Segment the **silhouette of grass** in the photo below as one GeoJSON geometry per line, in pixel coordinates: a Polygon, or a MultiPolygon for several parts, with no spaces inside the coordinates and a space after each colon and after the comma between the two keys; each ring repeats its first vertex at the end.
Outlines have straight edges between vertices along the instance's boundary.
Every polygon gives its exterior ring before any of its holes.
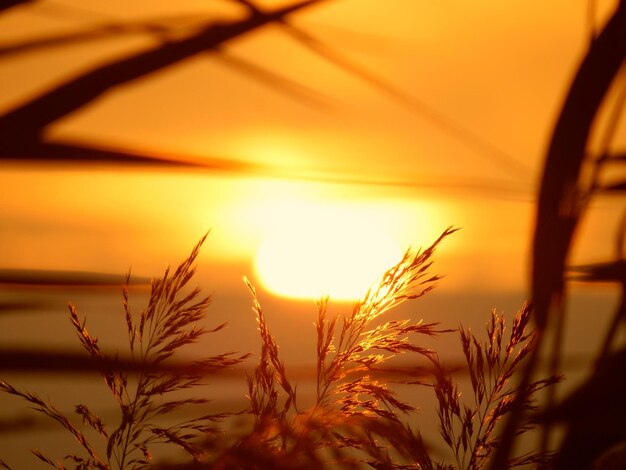
{"type": "MultiPolygon", "coordinates": [[[[315,396],[313,403],[304,404],[299,401],[296,385],[290,380],[287,368],[279,355],[279,346],[270,332],[266,317],[253,286],[245,280],[252,295],[262,346],[259,362],[254,374],[248,377],[250,412],[254,419],[253,428],[217,460],[217,468],[399,468],[447,469],[452,468],[483,468],[500,437],[496,425],[510,410],[510,406],[519,389],[510,385],[511,378],[533,346],[534,334],[526,328],[531,309],[525,306],[516,317],[507,343],[503,345],[504,317],[493,313],[488,332],[488,341],[483,345],[470,333],[461,328],[461,341],[474,391],[475,405],[465,405],[461,415],[461,404],[450,374],[440,362],[436,352],[421,345],[413,338],[423,335],[429,336],[454,331],[440,328],[438,324],[415,323],[405,320],[376,321],[389,310],[405,301],[417,299],[431,290],[439,277],[428,273],[438,243],[457,230],[448,228],[429,248],[415,253],[409,250],[398,264],[389,269],[345,317],[328,316],[328,297],[318,300],[315,396]],[[410,415],[416,411],[416,404],[399,400],[391,382],[380,381],[380,372],[402,377],[401,384],[432,387],[438,400],[441,437],[452,448],[458,467],[438,461],[432,457],[432,447],[409,424],[410,415]],[[403,353],[422,358],[432,366],[432,379],[424,380],[423,368],[417,379],[405,370],[394,370],[394,366],[383,368],[383,363],[403,353]],[[457,437],[453,429],[455,421],[463,430],[457,437]]],[[[533,408],[532,399],[537,391],[556,382],[557,377],[534,382],[526,392],[528,410],[533,408]]],[[[511,461],[512,465],[545,462],[550,456],[531,452],[511,461]]],[[[533,424],[526,424],[519,432],[530,430],[533,424]]]]}
{"type": "MultiPolygon", "coordinates": [[[[22,391],[2,380],[0,390],[26,400],[35,410],[60,424],[75,438],[83,452],[70,454],[59,462],[34,449],[36,458],[59,469],[72,462],[77,468],[118,469],[152,466],[152,448],[160,442],[183,448],[189,462],[155,464],[157,468],[261,468],[284,469],[307,468],[408,468],[447,469],[455,467],[432,457],[434,436],[428,436],[428,443],[409,423],[419,404],[398,397],[395,385],[431,387],[437,400],[441,439],[452,449],[458,468],[479,469],[486,463],[499,438],[496,424],[508,412],[519,389],[508,384],[533,345],[534,334],[526,329],[531,308],[524,307],[513,322],[508,342],[504,343],[504,316],[493,313],[487,329],[488,340],[482,343],[461,326],[460,338],[474,394],[474,404],[462,404],[449,370],[440,361],[437,352],[420,343],[419,339],[453,331],[436,323],[382,318],[387,312],[406,301],[418,299],[433,289],[440,277],[429,273],[436,247],[458,229],[448,228],[426,250],[408,250],[400,261],[383,274],[346,316],[328,314],[328,297],[318,300],[315,394],[313,402],[302,404],[297,385],[291,380],[255,290],[248,280],[261,341],[261,351],[256,368],[247,378],[249,406],[243,410],[202,414],[166,427],[161,424],[163,417],[185,407],[207,404],[207,398],[177,397],[175,392],[193,388],[226,369],[241,363],[250,355],[227,353],[185,364],[172,363],[180,349],[199,340],[203,335],[220,331],[224,324],[207,331],[195,325],[205,316],[210,299],[187,287],[194,274],[193,264],[205,237],[198,243],[190,255],[172,274],[168,267],[162,279],[153,282],[148,307],[137,315],[131,312],[127,286],[122,293],[129,353],[135,364],[105,352],[79,316],[76,307],[70,304],[70,320],[91,361],[97,365],[121,413],[121,421],[112,428],[83,404],[76,405],[73,420],[37,395],[22,391]],[[408,370],[388,361],[406,354],[411,364],[427,363],[408,370]],[[88,440],[94,431],[106,447],[88,440]]],[[[527,409],[533,409],[532,398],[537,391],[556,382],[557,377],[533,382],[525,393],[527,409]]],[[[531,453],[510,462],[516,464],[544,462],[547,456],[531,453]]],[[[527,422],[518,432],[526,432],[533,425],[527,422]]]]}
{"type": "MultiPolygon", "coordinates": [[[[140,467],[151,462],[151,447],[158,443],[167,443],[179,446],[196,458],[200,453],[193,441],[217,433],[216,423],[228,417],[230,413],[202,414],[189,420],[166,426],[159,424],[164,416],[186,406],[207,404],[206,398],[194,398],[174,399],[174,392],[193,388],[201,384],[207,375],[242,362],[248,356],[227,353],[191,362],[185,369],[173,369],[169,372],[157,371],[149,367],[138,367],[132,370],[115,367],[116,354],[112,356],[101,349],[97,338],[88,331],[85,320],[81,320],[74,305],[70,305],[70,320],[83,347],[92,359],[102,365],[101,374],[121,412],[121,420],[113,430],[83,404],[76,405],[75,411],[84,426],[96,431],[106,442],[106,452],[102,453],[96,445],[91,443],[77,424],[63,414],[51,403],[47,403],[36,395],[21,391],[4,381],[0,381],[0,390],[25,399],[36,410],[55,420],[75,437],[86,455],[69,454],[63,460],[76,463],[77,468],[119,469],[140,467]]],[[[219,332],[226,324],[220,325],[210,330],[197,327],[197,323],[205,317],[210,297],[199,297],[201,291],[197,287],[189,291],[187,287],[195,272],[193,265],[205,236],[187,259],[172,273],[167,269],[162,279],[153,282],[148,306],[137,317],[131,311],[128,300],[128,288],[124,289],[123,296],[129,351],[133,360],[138,364],[161,365],[178,355],[182,348],[197,341],[205,334],[219,332]]],[[[34,450],[34,454],[41,460],[57,468],[65,468],[65,464],[34,450]]]]}
{"type": "MultiPolygon", "coordinates": [[[[623,90],[617,99],[601,142],[600,154],[595,159],[590,149],[590,138],[612,85],[618,81],[626,58],[626,2],[621,0],[604,26],[597,32],[592,27],[592,41],[577,70],[555,125],[546,157],[538,198],[532,260],[532,283],[533,317],[538,331],[537,346],[530,355],[519,385],[521,391],[516,398],[491,468],[498,470],[507,464],[524,412],[524,392],[536,371],[539,354],[548,339],[552,339],[549,353],[553,375],[560,368],[562,340],[566,315],[565,301],[567,294],[568,262],[577,228],[592,198],[606,192],[618,193],[623,191],[622,181],[609,186],[601,184],[601,174],[607,164],[620,164],[619,152],[614,158],[609,149],[625,99],[623,90]],[[582,171],[590,164],[591,172],[582,171]]],[[[560,443],[555,461],[556,468],[579,468],[589,466],[613,443],[626,440],[626,432],[618,424],[625,408],[623,400],[618,400],[611,415],[604,415],[605,422],[579,420],[579,411],[567,405],[568,401],[557,403],[554,388],[547,393],[544,416],[560,416],[559,421],[568,423],[566,438],[560,443]],[[570,410],[568,416],[563,407],[570,410]]],[[[607,333],[596,369],[592,371],[588,381],[572,393],[572,397],[604,396],[615,392],[601,390],[607,385],[596,378],[608,364],[619,380],[626,375],[626,368],[614,366],[614,360],[624,349],[623,345],[612,344],[619,318],[626,318],[622,302],[607,333]]],[[[617,261],[588,266],[582,279],[590,281],[613,281],[621,284],[623,299],[626,287],[620,267],[623,263],[622,236],[618,236],[617,261]]],[[[555,419],[546,419],[542,424],[541,451],[548,450],[555,419]]],[[[580,405],[595,407],[599,405],[578,398],[580,405]]],[[[596,6],[590,5],[592,14],[596,6]]]]}
{"type": "MultiPolygon", "coordinates": [[[[466,359],[473,395],[473,403],[462,403],[460,399],[461,395],[445,371],[438,373],[435,388],[439,405],[438,413],[441,424],[441,433],[446,443],[451,449],[456,457],[457,468],[472,469],[482,468],[486,464],[491,453],[498,445],[497,425],[500,420],[512,411],[512,406],[517,396],[522,396],[526,399],[522,404],[523,409],[533,411],[537,409],[537,405],[532,401],[536,392],[561,380],[560,376],[556,376],[532,382],[522,394],[518,386],[511,386],[511,379],[521,363],[536,345],[536,332],[527,332],[527,326],[531,313],[531,306],[525,305],[514,318],[507,343],[503,344],[505,333],[505,317],[494,310],[486,329],[487,341],[482,342],[469,331],[461,327],[459,331],[463,352],[466,359]]],[[[509,460],[506,469],[529,464],[547,464],[551,455],[533,452],[509,460]]],[[[530,430],[532,426],[525,424],[515,430],[518,436],[530,430]]]]}

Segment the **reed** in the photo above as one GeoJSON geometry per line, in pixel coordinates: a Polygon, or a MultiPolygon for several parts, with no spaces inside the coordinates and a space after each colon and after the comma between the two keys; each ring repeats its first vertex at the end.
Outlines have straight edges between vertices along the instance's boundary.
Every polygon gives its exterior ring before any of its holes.
{"type": "MultiPolygon", "coordinates": [[[[129,356],[145,368],[114,367],[118,352],[106,354],[78,314],[75,306],[70,305],[70,320],[83,348],[101,368],[102,377],[120,411],[121,420],[113,425],[105,423],[84,404],[76,405],[75,416],[69,417],[37,395],[19,390],[3,380],[0,389],[27,401],[32,408],[59,423],[79,443],[79,450],[58,461],[34,449],[34,456],[55,468],[116,469],[155,467],[164,469],[227,468],[370,468],[483,469],[499,440],[498,424],[520,392],[510,381],[534,345],[534,334],[527,325],[531,309],[525,305],[514,319],[506,342],[504,316],[493,312],[488,324],[486,341],[482,342],[468,330],[459,327],[460,342],[473,392],[473,402],[463,404],[451,371],[442,364],[436,351],[425,346],[422,339],[455,331],[434,323],[384,317],[402,303],[418,299],[433,289],[440,277],[430,273],[435,251],[443,240],[457,230],[449,227],[425,250],[408,250],[400,261],[389,269],[345,315],[329,315],[327,296],[317,301],[318,319],[312,334],[317,334],[314,400],[304,404],[296,385],[291,379],[253,285],[248,281],[262,348],[255,369],[247,375],[248,405],[246,409],[205,414],[170,425],[162,425],[163,417],[180,409],[206,404],[207,398],[177,398],[176,392],[193,389],[207,378],[244,361],[249,355],[230,352],[192,362],[182,367],[158,368],[170,363],[184,347],[226,327],[223,323],[208,331],[196,325],[204,319],[211,299],[200,295],[200,288],[188,288],[194,274],[194,263],[205,236],[173,273],[168,268],[162,279],[153,282],[148,306],[137,315],[131,311],[127,287],[122,293],[129,356]],[[439,438],[453,451],[454,463],[442,462],[436,452],[437,433],[429,429],[424,435],[410,426],[420,403],[398,397],[396,385],[431,388],[440,421],[439,438]],[[179,446],[187,457],[176,463],[152,462],[152,449],[157,443],[179,446]],[[84,430],[94,431],[105,444],[91,442],[84,430]],[[408,368],[397,366],[399,355],[412,365],[408,368]]],[[[534,382],[524,392],[526,409],[533,409],[532,398],[537,391],[558,381],[558,376],[534,382]]],[[[510,460],[511,466],[546,462],[550,455],[533,453],[510,460]]],[[[520,435],[534,426],[529,421],[517,430],[520,435]]]]}
{"type": "MultiPolygon", "coordinates": [[[[535,333],[527,326],[531,310],[526,304],[515,317],[506,342],[504,316],[493,312],[487,330],[487,339],[483,344],[467,330],[459,328],[461,346],[474,393],[474,403],[463,404],[450,371],[440,361],[437,352],[420,344],[419,338],[455,331],[441,328],[439,324],[392,319],[382,321],[381,316],[405,301],[417,299],[431,290],[440,277],[429,273],[434,252],[442,240],[457,230],[449,228],[425,251],[408,251],[399,263],[389,269],[344,316],[329,316],[327,296],[318,301],[315,392],[314,403],[303,404],[279,354],[279,346],[270,332],[267,319],[253,286],[247,281],[258,323],[262,347],[258,365],[248,380],[250,405],[249,412],[254,418],[254,426],[216,462],[218,468],[373,468],[476,469],[484,467],[498,443],[501,418],[510,412],[513,399],[521,391],[512,384],[512,378],[534,345],[535,333]],[[413,386],[428,386],[433,390],[438,406],[441,439],[449,446],[455,459],[453,464],[436,459],[436,433],[428,432],[426,439],[410,425],[411,418],[417,411],[417,403],[400,400],[394,389],[394,383],[413,386]],[[411,364],[425,362],[429,367],[400,368],[388,362],[404,353],[411,364]],[[261,457],[272,463],[267,467],[254,467],[261,457]],[[391,376],[398,380],[383,380],[391,376]]],[[[561,377],[549,377],[532,383],[525,394],[527,409],[533,409],[536,392],[557,382],[561,377]]],[[[510,466],[545,463],[552,455],[533,452],[510,459],[510,466]]],[[[535,426],[529,422],[518,430],[520,435],[535,426]]]]}
{"type": "Polygon", "coordinates": [[[69,305],[70,319],[82,346],[96,364],[108,364],[101,372],[104,381],[120,411],[120,422],[107,425],[84,404],[75,405],[75,416],[69,417],[35,394],[19,390],[5,381],[0,381],[0,390],[24,399],[37,411],[54,420],[72,434],[83,452],[71,453],[60,460],[55,460],[36,450],[32,450],[36,457],[56,468],[65,468],[70,461],[78,468],[112,469],[139,468],[152,462],[152,446],[162,443],[178,446],[194,458],[199,459],[203,452],[195,442],[218,433],[216,423],[228,417],[231,413],[205,414],[171,425],[162,425],[163,418],[184,407],[207,404],[207,398],[193,398],[175,399],[175,392],[191,389],[203,383],[207,377],[241,362],[248,356],[228,353],[194,361],[182,369],[173,369],[169,372],[158,371],[158,367],[177,357],[184,347],[197,341],[204,335],[218,332],[226,325],[222,324],[208,331],[196,325],[205,317],[211,298],[201,297],[199,288],[187,288],[195,272],[194,263],[206,235],[196,246],[189,257],[172,273],[168,268],[162,278],[153,282],[148,306],[136,316],[131,312],[127,286],[123,291],[123,302],[129,354],[139,365],[145,364],[150,366],[130,371],[113,367],[118,353],[111,354],[102,350],[96,337],[88,331],[85,320],[81,320],[74,305],[69,305]],[[94,430],[105,443],[103,452],[101,443],[91,443],[84,431],[85,427],[94,430]]]}
{"type": "MultiPolygon", "coordinates": [[[[499,445],[498,423],[511,412],[516,397],[523,396],[525,401],[521,405],[525,411],[536,411],[538,407],[534,399],[537,392],[560,381],[562,376],[554,376],[532,382],[522,394],[519,385],[513,385],[513,377],[522,362],[536,345],[536,332],[526,328],[533,309],[526,303],[514,318],[507,341],[503,344],[506,334],[505,317],[494,310],[486,328],[486,340],[482,341],[470,331],[461,326],[458,330],[473,394],[468,401],[463,402],[457,387],[439,363],[434,388],[438,402],[438,414],[440,422],[440,433],[456,458],[456,468],[473,469],[483,468],[487,464],[492,452],[499,445]]],[[[506,467],[510,468],[526,465],[545,465],[550,461],[551,453],[531,452],[510,459],[506,467]]],[[[531,423],[525,423],[516,430],[517,437],[533,429],[531,423]]]]}

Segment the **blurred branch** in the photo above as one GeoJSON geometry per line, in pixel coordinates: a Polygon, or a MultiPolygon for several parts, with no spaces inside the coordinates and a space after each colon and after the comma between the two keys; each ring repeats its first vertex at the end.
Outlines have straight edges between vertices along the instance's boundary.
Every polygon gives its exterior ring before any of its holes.
{"type": "Polygon", "coordinates": [[[17,269],[0,269],[0,285],[4,284],[36,286],[88,286],[92,287],[107,286],[124,286],[127,282],[132,285],[143,285],[150,284],[150,278],[133,276],[129,278],[125,275],[106,273],[71,271],[41,270],[17,269]]]}
{"type": "Polygon", "coordinates": [[[313,106],[327,108],[328,97],[327,97],[316,91],[251,62],[227,53],[222,50],[220,54],[216,57],[226,64],[246,74],[251,76],[258,81],[272,88],[277,89],[282,95],[286,94],[294,96],[298,101],[305,102],[313,106]]]}
{"type": "MultiPolygon", "coordinates": [[[[626,56],[626,2],[621,0],[615,12],[591,44],[576,72],[554,128],[546,157],[539,193],[533,244],[532,287],[532,300],[535,306],[534,314],[538,335],[538,344],[530,357],[520,382],[520,389],[525,390],[534,372],[543,337],[549,325],[553,325],[554,347],[550,355],[553,359],[553,368],[557,367],[560,356],[560,339],[563,332],[563,316],[564,274],[571,243],[580,217],[584,209],[584,191],[580,186],[580,178],[590,132],[601,105],[626,56]]],[[[521,405],[525,399],[524,393],[519,393],[513,404],[514,409],[507,422],[490,468],[500,469],[506,466],[521,419],[522,412],[521,405]]],[[[544,428],[542,445],[546,446],[549,429],[549,423],[544,428]]],[[[553,388],[548,395],[548,403],[552,398],[553,388]]]]}
{"type": "Polygon", "coordinates": [[[37,301],[22,301],[16,300],[14,301],[0,301],[0,314],[9,313],[13,313],[21,311],[27,311],[35,309],[42,309],[47,307],[51,305],[50,303],[41,302],[37,301]]]}
{"type": "Polygon", "coordinates": [[[34,142],[25,144],[18,148],[8,150],[0,157],[0,161],[19,163],[31,163],[40,164],[44,163],[67,164],[106,164],[148,166],[168,168],[207,169],[221,171],[247,172],[252,173],[257,171],[257,167],[251,164],[227,159],[211,158],[207,157],[200,160],[184,159],[167,157],[148,152],[132,151],[124,149],[106,148],[85,144],[69,142],[46,143],[34,142]]]}
{"type": "Polygon", "coordinates": [[[547,316],[552,299],[560,294],[563,288],[563,274],[571,241],[582,209],[579,192],[577,190],[582,164],[586,154],[586,146],[593,121],[610,85],[622,64],[626,53],[626,5],[622,1],[618,10],[592,45],[579,68],[555,127],[546,159],[540,190],[533,249],[533,300],[536,306],[536,320],[540,328],[544,328],[547,322],[547,316]]]}
{"type": "Polygon", "coordinates": [[[504,199],[527,202],[532,200],[531,189],[515,182],[483,178],[455,177],[451,175],[413,175],[411,179],[375,178],[348,176],[344,173],[337,174],[317,175],[298,173],[293,171],[288,173],[281,171],[280,173],[284,178],[326,183],[348,185],[356,185],[386,187],[414,189],[446,189],[449,196],[455,190],[464,195],[469,194],[491,196],[496,195],[498,199],[504,199]]]}
{"type": "Polygon", "coordinates": [[[185,375],[190,373],[206,375],[207,376],[216,374],[240,377],[242,372],[234,368],[228,368],[210,363],[200,364],[191,362],[178,362],[174,361],[168,362],[159,361],[151,362],[142,362],[130,359],[115,357],[103,357],[97,358],[87,355],[83,352],[78,353],[70,352],[57,352],[53,351],[0,348],[0,371],[7,372],[49,373],[70,374],[82,374],[86,372],[100,373],[101,371],[114,370],[124,372],[143,371],[174,375],[185,375]]]}
{"type": "Polygon", "coordinates": [[[98,67],[40,96],[0,117],[0,160],[21,164],[103,164],[148,166],[162,168],[204,169],[341,184],[388,186],[415,188],[446,187],[498,195],[517,200],[525,198],[525,191],[508,182],[489,181],[481,180],[438,183],[423,177],[422,181],[408,180],[355,178],[321,172],[318,176],[311,176],[311,172],[286,172],[271,167],[263,168],[245,162],[218,158],[173,158],[142,151],[133,151],[66,142],[45,142],[45,130],[47,126],[90,103],[108,90],[158,71],[201,52],[216,52],[217,58],[266,84],[316,106],[326,106],[325,97],[314,91],[255,64],[225,53],[223,47],[228,41],[271,22],[280,22],[302,44],[420,113],[467,144],[474,145],[479,152],[497,154],[501,164],[509,166],[517,178],[520,173],[512,158],[485,142],[463,127],[336,52],[308,33],[285,22],[288,14],[323,0],[301,1],[271,12],[261,10],[248,0],[236,0],[248,9],[249,17],[238,22],[223,24],[202,24],[194,27],[192,36],[167,38],[176,26],[176,18],[160,19],[127,25],[112,24],[102,26],[96,30],[62,35],[11,46],[3,52],[50,46],[112,34],[136,31],[163,35],[167,41],[151,49],[98,67]]]}
{"type": "Polygon", "coordinates": [[[343,55],[320,40],[312,34],[285,21],[279,22],[291,36],[308,49],[344,70],[362,80],[422,117],[452,137],[475,151],[481,156],[490,160],[496,165],[517,178],[523,175],[534,176],[531,169],[504,151],[458,122],[445,115],[425,102],[413,96],[354,61],[343,55]]]}
{"type": "MultiPolygon", "coordinates": [[[[7,131],[5,140],[0,130],[0,142],[7,141],[0,150],[0,157],[13,153],[38,155],[26,143],[42,140],[42,133],[46,126],[79,109],[110,89],[152,73],[203,51],[216,51],[225,62],[242,70],[262,82],[315,105],[320,105],[320,95],[305,87],[249,62],[223,54],[219,48],[230,40],[272,22],[279,22],[300,43],[322,57],[370,84],[417,113],[518,178],[521,173],[531,174],[531,170],[497,147],[423,102],[411,96],[324,44],[311,34],[288,23],[286,19],[289,14],[323,0],[304,1],[270,12],[264,12],[247,0],[236,0],[249,10],[250,16],[242,21],[226,24],[217,23],[196,27],[195,34],[181,39],[169,38],[167,42],[147,51],[101,66],[58,87],[0,117],[0,129],[7,131]]],[[[141,23],[126,25],[113,24],[101,26],[97,30],[66,34],[0,48],[0,53],[11,53],[122,33],[143,32],[166,36],[172,30],[165,20],[154,20],[141,23]]],[[[49,155],[44,158],[59,158],[59,155],[49,155]]]]}
{"type": "Polygon", "coordinates": [[[6,57],[12,55],[43,51],[47,49],[74,44],[82,44],[86,41],[104,39],[114,36],[142,33],[159,36],[167,39],[168,35],[178,31],[180,27],[178,23],[193,20],[198,24],[198,17],[183,16],[177,17],[160,18],[134,23],[111,23],[99,25],[86,30],[57,34],[26,40],[21,40],[14,43],[5,43],[0,46],[0,56],[6,57]]]}
{"type": "Polygon", "coordinates": [[[23,5],[31,3],[32,3],[36,0],[3,0],[1,1],[0,2],[0,13],[4,12],[16,6],[23,5]]]}
{"type": "Polygon", "coordinates": [[[575,274],[570,274],[566,279],[575,281],[592,282],[611,282],[626,283],[626,260],[622,259],[617,259],[619,260],[603,263],[599,263],[584,265],[573,266],[567,269],[571,273],[577,273],[575,274]]]}
{"type": "Polygon", "coordinates": [[[0,116],[0,156],[5,156],[21,149],[30,142],[41,140],[46,127],[80,109],[103,95],[112,89],[144,77],[176,64],[201,53],[215,49],[226,42],[242,36],[275,21],[280,21],[290,14],[319,3],[324,0],[301,0],[290,5],[265,13],[254,14],[240,21],[228,23],[214,23],[200,29],[196,34],[180,39],[171,39],[165,43],[149,49],[97,67],[67,82],[0,116]]]}
{"type": "MultiPolygon", "coordinates": [[[[98,373],[104,369],[114,369],[125,372],[138,371],[149,371],[167,374],[183,374],[193,369],[193,373],[203,373],[214,376],[217,371],[218,377],[227,378],[234,377],[239,378],[254,372],[254,367],[242,366],[232,366],[226,369],[217,369],[208,365],[205,369],[191,362],[139,362],[129,358],[107,357],[96,359],[81,352],[69,352],[34,349],[16,349],[0,347],[0,371],[16,373],[69,374],[82,374],[86,372],[98,373]]],[[[436,368],[430,364],[426,365],[404,360],[401,364],[384,367],[372,367],[354,372],[355,376],[370,375],[378,379],[401,383],[422,378],[434,376],[443,372],[453,375],[468,375],[467,363],[455,361],[449,363],[441,364],[436,368]]],[[[315,365],[291,365],[290,370],[290,378],[300,381],[314,381],[316,377],[315,365]]],[[[588,361],[587,355],[572,355],[567,357],[566,368],[580,370],[582,364],[588,361]]]]}
{"type": "Polygon", "coordinates": [[[35,165],[39,168],[43,165],[51,165],[75,168],[86,165],[103,165],[149,167],[157,169],[177,169],[191,171],[213,171],[281,179],[343,185],[368,186],[414,189],[444,189],[485,196],[520,201],[531,201],[530,188],[511,181],[480,178],[455,178],[449,175],[415,175],[409,179],[360,177],[341,172],[313,171],[309,168],[301,169],[286,169],[267,165],[260,165],[236,159],[201,156],[184,156],[168,157],[145,151],[139,151],[114,148],[105,148],[88,144],[68,142],[46,143],[34,142],[0,156],[0,165],[35,165]]]}
{"type": "Polygon", "coordinates": [[[626,419],[626,404],[624,400],[626,393],[626,347],[607,356],[598,365],[592,375],[565,398],[560,404],[539,415],[539,422],[559,422],[567,424],[566,436],[561,443],[552,468],[556,470],[566,470],[574,468],[619,468],[617,467],[603,467],[592,465],[600,454],[626,438],[626,429],[623,424],[626,419]]]}

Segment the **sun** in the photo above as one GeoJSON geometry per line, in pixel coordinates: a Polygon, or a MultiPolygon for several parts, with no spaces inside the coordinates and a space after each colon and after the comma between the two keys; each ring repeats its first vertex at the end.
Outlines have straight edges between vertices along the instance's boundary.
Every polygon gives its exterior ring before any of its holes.
{"type": "Polygon", "coordinates": [[[281,222],[269,232],[258,250],[255,261],[255,269],[262,286],[275,294],[292,298],[318,298],[326,294],[335,300],[356,300],[362,297],[370,285],[389,268],[401,259],[403,251],[381,220],[366,211],[321,204],[317,205],[308,204],[300,207],[292,207],[280,218],[281,222]]]}

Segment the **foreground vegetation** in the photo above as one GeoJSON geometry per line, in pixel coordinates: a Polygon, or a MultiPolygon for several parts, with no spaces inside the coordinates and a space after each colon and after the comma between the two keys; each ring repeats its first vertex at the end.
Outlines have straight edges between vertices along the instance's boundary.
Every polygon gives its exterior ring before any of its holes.
{"type": "MultiPolygon", "coordinates": [[[[218,334],[225,324],[206,330],[198,326],[205,316],[211,299],[188,287],[194,275],[194,263],[204,238],[172,274],[168,269],[162,279],[153,282],[149,303],[137,317],[130,309],[127,288],[123,300],[129,355],[138,366],[133,370],[115,366],[121,352],[104,352],[72,304],[69,317],[82,345],[92,359],[101,365],[102,376],[120,410],[118,423],[104,423],[83,403],[75,405],[75,416],[66,416],[53,405],[2,380],[0,389],[27,401],[34,409],[59,423],[76,438],[80,449],[59,459],[33,449],[34,456],[56,468],[66,467],[107,469],[140,468],[152,464],[162,468],[419,468],[431,469],[483,468],[498,442],[498,423],[508,413],[519,391],[511,379],[534,345],[534,333],[527,327],[531,309],[525,304],[506,328],[504,316],[492,311],[483,340],[460,326],[458,333],[473,394],[463,401],[451,373],[435,351],[422,345],[419,338],[454,332],[437,324],[395,318],[393,308],[406,301],[414,301],[431,290],[440,277],[429,273],[436,246],[456,230],[448,228],[431,246],[420,252],[407,251],[403,259],[380,278],[345,316],[328,315],[328,297],[318,301],[315,402],[303,404],[289,376],[253,286],[248,282],[261,340],[261,353],[255,370],[247,376],[249,406],[245,409],[207,414],[204,410],[208,400],[178,393],[188,391],[226,369],[242,364],[250,355],[230,352],[188,363],[177,361],[181,349],[208,334],[218,334]],[[436,430],[413,430],[410,422],[420,403],[399,399],[395,386],[430,387],[436,398],[440,437],[455,460],[446,463],[437,445],[436,430]],[[152,462],[153,447],[161,443],[180,447],[188,457],[177,463],[152,462]],[[197,407],[197,417],[172,424],[162,424],[183,407],[197,407]],[[95,430],[99,442],[91,442],[85,429],[95,430]],[[390,361],[402,354],[409,367],[390,361]]],[[[558,381],[557,376],[533,382],[526,391],[524,407],[532,410],[535,392],[558,381]]],[[[549,454],[535,452],[510,459],[510,467],[547,461],[549,454]]],[[[533,428],[526,422],[517,432],[524,433],[533,428]]]]}

